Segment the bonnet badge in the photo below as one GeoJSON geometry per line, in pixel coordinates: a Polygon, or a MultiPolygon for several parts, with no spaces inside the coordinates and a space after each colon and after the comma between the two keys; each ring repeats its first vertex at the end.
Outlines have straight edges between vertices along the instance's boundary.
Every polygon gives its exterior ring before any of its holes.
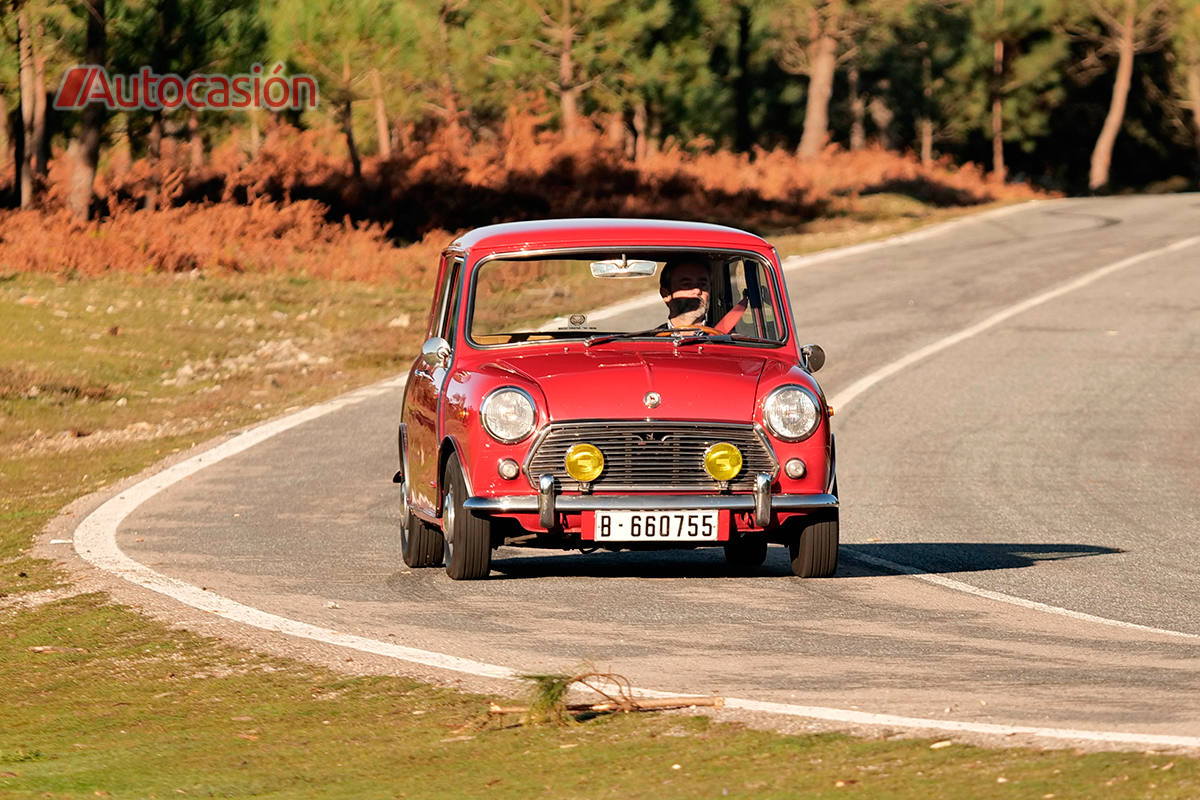
{"type": "Polygon", "coordinates": [[[660,404],[662,399],[659,393],[652,391],[646,393],[643,399],[645,406],[652,409],[658,407],[660,404]]]}

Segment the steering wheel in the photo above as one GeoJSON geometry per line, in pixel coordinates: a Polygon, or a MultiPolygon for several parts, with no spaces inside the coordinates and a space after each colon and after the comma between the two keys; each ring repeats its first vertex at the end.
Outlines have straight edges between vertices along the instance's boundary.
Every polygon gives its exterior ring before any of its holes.
{"type": "Polygon", "coordinates": [[[658,336],[669,336],[674,335],[679,332],[687,332],[702,333],[710,335],[722,335],[723,332],[714,327],[697,324],[691,324],[667,329],[657,333],[658,336]]]}

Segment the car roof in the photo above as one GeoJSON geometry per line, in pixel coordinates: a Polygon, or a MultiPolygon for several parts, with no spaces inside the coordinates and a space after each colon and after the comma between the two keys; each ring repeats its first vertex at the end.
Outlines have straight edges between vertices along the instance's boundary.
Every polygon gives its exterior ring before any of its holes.
{"type": "Polygon", "coordinates": [[[715,247],[735,249],[769,250],[771,246],[761,237],[739,229],[715,224],[668,220],[605,218],[581,218],[526,221],[485,226],[466,233],[451,243],[449,249],[504,251],[536,250],[578,246],[582,247],[615,245],[658,247],[688,246],[715,247]]]}

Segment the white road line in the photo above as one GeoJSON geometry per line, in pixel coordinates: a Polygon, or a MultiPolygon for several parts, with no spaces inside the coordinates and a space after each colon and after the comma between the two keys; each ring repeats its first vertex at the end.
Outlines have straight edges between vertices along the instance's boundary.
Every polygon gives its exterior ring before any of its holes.
{"type": "Polygon", "coordinates": [[[1062,202],[1056,201],[1031,200],[981,213],[962,217],[909,232],[859,244],[802,255],[792,255],[782,260],[781,265],[785,271],[789,271],[807,267],[846,257],[858,255],[880,249],[908,244],[937,236],[957,227],[987,221],[1012,214],[1046,202],[1062,202]]]}
{"type": "Polygon", "coordinates": [[[1181,250],[1200,243],[1200,236],[1188,238],[1154,250],[1144,252],[1106,265],[1044,292],[1005,308],[964,329],[918,349],[880,368],[855,382],[830,399],[830,403],[840,411],[863,393],[889,377],[939,352],[988,330],[1016,315],[1083,287],[1111,274],[1156,257],[1181,250]]]}
{"type": "MultiPolygon", "coordinates": [[[[115,540],[120,523],[142,504],[169,487],[206,468],[292,428],[402,386],[405,379],[397,378],[358,390],[333,400],[263,424],[168,468],[109,498],[78,525],[73,536],[74,549],[84,560],[131,583],[175,599],[183,604],[258,628],[459,673],[488,678],[514,679],[517,673],[511,668],[356,636],[268,613],[152,570],[124,554],[115,540]]],[[[1002,725],[898,716],[832,708],[727,698],[726,707],[849,724],[1007,736],[1020,735],[1054,740],[1099,742],[1140,746],[1200,748],[1200,737],[1002,725]]],[[[1200,241],[1199,236],[1164,249],[1122,261],[1017,306],[1024,310],[1140,260],[1200,241]]],[[[885,367],[851,387],[862,385],[852,397],[896,372],[885,367]]],[[[967,337],[958,333],[945,344],[922,348],[920,358],[905,357],[910,364],[967,337]]],[[[984,591],[937,576],[918,575],[952,587],[978,594],[984,591]]],[[[1019,311],[991,316],[989,325],[969,328],[972,336],[1019,311]]],[[[639,694],[651,697],[675,696],[658,690],[634,689],[639,694]]],[[[888,562],[885,566],[907,572],[916,569],[888,562]]],[[[1059,613],[1067,611],[1032,603],[1032,607],[1059,613]]],[[[1117,621],[1078,615],[1091,621],[1113,624],[1117,621]]],[[[1028,603],[1002,594],[991,598],[1028,603]]],[[[844,406],[848,399],[835,401],[844,406]]]]}
{"type": "Polygon", "coordinates": [[[1196,640],[1200,640],[1200,635],[1138,624],[1093,615],[980,588],[966,583],[927,572],[918,568],[866,554],[856,552],[847,554],[851,559],[912,576],[943,587],[999,602],[1088,622],[1160,635],[1196,640]]]}
{"type": "MultiPolygon", "coordinates": [[[[1154,258],[1179,251],[1200,244],[1200,236],[1194,236],[1105,265],[1065,283],[1003,309],[964,329],[920,348],[880,368],[855,382],[832,397],[829,403],[841,412],[854,400],[884,380],[933,355],[986,331],[1019,314],[1127,268],[1154,258]]],[[[1040,603],[1015,596],[979,588],[963,582],[931,574],[914,567],[863,554],[854,553],[851,558],[907,574],[930,583],[1004,603],[1094,623],[1188,639],[1200,639],[1200,635],[1140,625],[1040,603]]]]}

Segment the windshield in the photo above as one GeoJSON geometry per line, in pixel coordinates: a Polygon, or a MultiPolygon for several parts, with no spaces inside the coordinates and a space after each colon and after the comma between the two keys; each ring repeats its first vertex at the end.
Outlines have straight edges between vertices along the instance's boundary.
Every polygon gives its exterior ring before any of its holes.
{"type": "Polygon", "coordinates": [[[503,257],[484,262],[475,271],[467,332],[472,343],[485,346],[557,339],[585,339],[597,344],[617,338],[653,337],[673,328],[708,336],[721,334],[724,341],[760,346],[781,343],[784,335],[775,286],[765,263],[744,253],[696,251],[677,252],[592,251],[531,258],[503,257]]]}

